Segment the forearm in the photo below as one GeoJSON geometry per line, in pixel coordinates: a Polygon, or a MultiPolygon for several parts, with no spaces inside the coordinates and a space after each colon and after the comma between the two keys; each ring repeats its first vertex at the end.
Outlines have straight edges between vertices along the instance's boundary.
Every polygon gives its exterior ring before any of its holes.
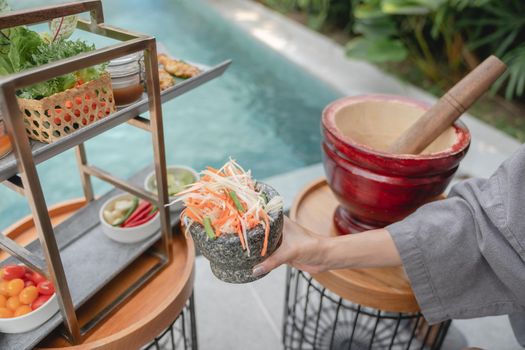
{"type": "Polygon", "coordinates": [[[329,238],[321,239],[321,249],[327,261],[326,263],[331,269],[352,268],[380,267],[395,266],[401,265],[401,259],[393,240],[386,229],[377,229],[361,233],[329,238]]]}

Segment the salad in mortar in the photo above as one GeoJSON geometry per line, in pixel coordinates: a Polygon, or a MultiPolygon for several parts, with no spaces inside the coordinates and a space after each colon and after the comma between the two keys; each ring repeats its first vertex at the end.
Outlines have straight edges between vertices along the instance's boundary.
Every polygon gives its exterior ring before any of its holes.
{"type": "Polygon", "coordinates": [[[264,238],[261,256],[265,256],[267,252],[270,229],[273,214],[282,210],[283,204],[282,196],[274,196],[269,200],[263,192],[258,190],[257,183],[252,177],[251,171],[245,171],[235,160],[231,160],[219,169],[209,167],[201,173],[201,179],[177,195],[177,199],[172,204],[183,201],[185,208],[181,214],[181,218],[185,224],[186,229],[196,222],[203,226],[209,240],[213,240],[224,235],[238,235],[243,251],[250,255],[250,246],[248,236],[249,231],[261,224],[264,229],[264,238]]]}

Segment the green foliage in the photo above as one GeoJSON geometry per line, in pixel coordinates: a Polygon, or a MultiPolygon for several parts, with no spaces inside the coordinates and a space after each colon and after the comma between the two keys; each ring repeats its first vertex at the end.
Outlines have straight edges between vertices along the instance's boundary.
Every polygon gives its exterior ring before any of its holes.
{"type": "Polygon", "coordinates": [[[348,56],[357,59],[365,59],[376,63],[393,62],[397,62],[405,60],[408,54],[408,53],[402,42],[399,40],[384,38],[376,38],[358,37],[347,43],[346,47],[348,56]]]}
{"type": "Polygon", "coordinates": [[[491,53],[497,55],[508,64],[509,69],[494,87],[494,91],[502,91],[507,99],[525,96],[525,11],[525,1],[521,0],[260,0],[270,6],[278,8],[282,11],[300,10],[308,14],[310,27],[318,29],[334,23],[334,18],[343,19],[347,24],[336,23],[339,28],[346,27],[354,37],[347,43],[346,48],[349,58],[363,59],[376,63],[407,63],[421,72],[425,78],[442,89],[446,89],[491,53]]]}
{"type": "Polygon", "coordinates": [[[508,69],[500,79],[494,84],[493,89],[494,92],[501,89],[504,83],[506,83],[505,92],[505,96],[507,99],[511,99],[515,96],[523,96],[525,93],[525,44],[521,44],[521,45],[507,52],[502,58],[504,62],[508,65],[508,69]]]}
{"type": "Polygon", "coordinates": [[[322,30],[327,26],[334,26],[338,28],[346,29],[351,22],[352,18],[351,11],[351,1],[347,0],[259,0],[268,6],[285,13],[292,11],[299,11],[307,14],[308,18],[308,26],[316,30],[322,30]]]}
{"type": "MultiPolygon", "coordinates": [[[[17,27],[11,29],[6,33],[2,33],[2,41],[4,50],[0,54],[0,75],[4,75],[11,74],[77,55],[82,53],[94,50],[94,45],[90,45],[80,40],[75,41],[67,40],[61,40],[49,43],[45,42],[36,32],[30,30],[25,27],[17,27]]],[[[22,89],[17,92],[19,96],[25,98],[40,99],[71,88],[78,82],[86,82],[99,77],[104,68],[103,66],[97,66],[84,69],[48,80],[22,89]]]]}
{"type": "Polygon", "coordinates": [[[49,26],[51,42],[59,41],[67,39],[71,36],[76,28],[78,20],[78,15],[73,15],[71,16],[63,17],[54,19],[49,22],[49,26]]]}
{"type": "MultiPolygon", "coordinates": [[[[19,72],[63,59],[75,56],[82,53],[91,51],[95,49],[94,45],[90,45],[81,40],[73,41],[68,39],[76,28],[77,16],[70,16],[50,21],[49,26],[51,32],[40,35],[24,26],[7,29],[0,31],[0,76],[19,72]]],[[[24,88],[17,92],[20,98],[40,99],[66,90],[73,87],[77,84],[98,78],[106,66],[105,65],[91,67],[67,74],[24,88]]],[[[9,11],[7,0],[0,0],[0,12],[9,11]]]]}
{"type": "Polygon", "coordinates": [[[32,62],[32,54],[43,42],[39,35],[36,33],[23,27],[17,27],[4,32],[2,30],[2,45],[3,49],[0,58],[0,75],[6,75],[21,71],[33,65],[32,62]]]}
{"type": "MultiPolygon", "coordinates": [[[[19,96],[25,98],[34,98],[39,99],[68,89],[74,87],[77,82],[86,82],[98,78],[103,70],[103,66],[85,68],[78,71],[54,78],[48,81],[39,83],[22,90],[19,96]]],[[[52,43],[39,45],[33,52],[32,56],[31,65],[26,68],[39,66],[66,58],[75,56],[82,53],[91,51],[95,49],[94,45],[90,45],[83,41],[79,40],[75,41],[65,40],[60,40],[52,43]]]]}

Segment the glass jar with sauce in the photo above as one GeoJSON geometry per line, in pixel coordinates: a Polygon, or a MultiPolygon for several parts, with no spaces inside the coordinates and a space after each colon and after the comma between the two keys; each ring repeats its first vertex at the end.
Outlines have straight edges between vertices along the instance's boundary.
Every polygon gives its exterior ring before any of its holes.
{"type": "Polygon", "coordinates": [[[0,158],[2,158],[11,152],[12,148],[11,142],[10,141],[9,136],[5,127],[5,124],[2,117],[0,115],[0,158]]]}
{"type": "Polygon", "coordinates": [[[111,80],[115,103],[119,107],[125,107],[140,99],[144,91],[141,81],[141,66],[142,52],[138,52],[130,55],[124,56],[114,60],[110,61],[107,70],[111,76],[111,80]]]}

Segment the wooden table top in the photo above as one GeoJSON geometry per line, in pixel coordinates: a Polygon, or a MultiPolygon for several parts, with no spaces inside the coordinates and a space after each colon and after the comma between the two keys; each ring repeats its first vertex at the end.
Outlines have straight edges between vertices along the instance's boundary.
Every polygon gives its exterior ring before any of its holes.
{"type": "MultiPolygon", "coordinates": [[[[402,266],[390,268],[346,269],[329,271],[312,275],[314,279],[328,289],[347,300],[362,305],[385,311],[396,312],[416,312],[420,310],[402,266]]],[[[297,197],[290,211],[290,218],[301,225],[318,234],[329,236],[336,236],[337,234],[332,218],[338,202],[324,178],[316,181],[307,186],[297,197]]]]}
{"type": "MultiPolygon", "coordinates": [[[[68,348],[73,349],[134,349],[146,344],[170,325],[180,313],[190,296],[193,288],[195,253],[193,242],[191,238],[187,239],[181,234],[175,234],[172,246],[173,260],[150,280],[147,284],[134,294],[115,311],[85,336],[81,345],[72,346],[63,338],[54,332],[39,344],[39,348],[44,349],[68,348]]],[[[131,285],[150,268],[157,263],[157,259],[144,253],[140,258],[135,261],[77,311],[79,323],[83,325],[131,285]]],[[[36,238],[32,217],[26,217],[13,225],[5,231],[6,235],[24,245],[36,238]]],[[[85,203],[83,200],[73,200],[51,207],[49,211],[54,226],[64,220],[85,203]]],[[[0,251],[0,260],[7,258],[7,253],[0,251]]]]}

